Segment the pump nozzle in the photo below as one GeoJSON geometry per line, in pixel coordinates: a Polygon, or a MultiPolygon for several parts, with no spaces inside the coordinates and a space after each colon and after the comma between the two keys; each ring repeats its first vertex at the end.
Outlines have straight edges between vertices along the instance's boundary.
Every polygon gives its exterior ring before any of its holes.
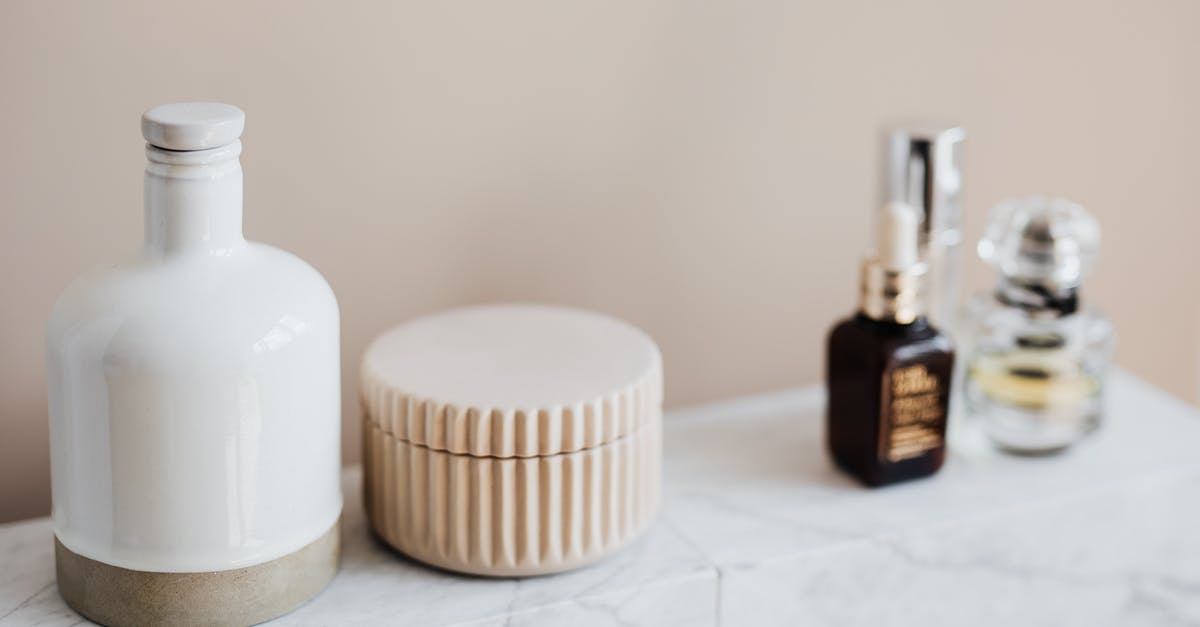
{"type": "Polygon", "coordinates": [[[916,209],[905,203],[894,201],[884,206],[879,217],[877,250],[879,262],[886,270],[901,271],[919,263],[918,243],[920,218],[916,209]]]}
{"type": "Polygon", "coordinates": [[[899,201],[891,201],[879,212],[876,251],[864,260],[860,298],[860,309],[871,318],[906,324],[913,322],[921,315],[920,290],[925,267],[920,258],[919,245],[920,214],[913,206],[899,201]]]}

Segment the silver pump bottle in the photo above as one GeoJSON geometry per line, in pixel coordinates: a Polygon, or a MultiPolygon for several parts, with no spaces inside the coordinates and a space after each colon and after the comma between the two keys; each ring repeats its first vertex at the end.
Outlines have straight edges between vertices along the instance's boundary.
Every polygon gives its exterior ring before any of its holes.
{"type": "Polygon", "coordinates": [[[928,269],[924,297],[929,318],[936,327],[954,337],[958,313],[961,277],[962,207],[962,148],[966,133],[961,127],[945,125],[916,124],[890,127],[885,134],[882,207],[891,202],[903,202],[917,209],[920,214],[919,256],[928,269]]]}

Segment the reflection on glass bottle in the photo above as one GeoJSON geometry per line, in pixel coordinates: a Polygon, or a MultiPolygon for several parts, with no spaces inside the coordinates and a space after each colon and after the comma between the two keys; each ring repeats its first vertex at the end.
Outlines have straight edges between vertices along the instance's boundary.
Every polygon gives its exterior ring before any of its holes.
{"type": "Polygon", "coordinates": [[[1061,199],[1032,198],[1004,203],[994,209],[987,230],[978,247],[980,256],[999,270],[1000,281],[995,293],[977,296],[969,305],[968,316],[973,330],[964,391],[968,410],[980,420],[983,429],[999,447],[1013,452],[1033,454],[1062,450],[1099,426],[1105,379],[1113,341],[1112,325],[1101,314],[1078,306],[1081,281],[1097,260],[1100,235],[1098,224],[1082,207],[1061,199]]]}

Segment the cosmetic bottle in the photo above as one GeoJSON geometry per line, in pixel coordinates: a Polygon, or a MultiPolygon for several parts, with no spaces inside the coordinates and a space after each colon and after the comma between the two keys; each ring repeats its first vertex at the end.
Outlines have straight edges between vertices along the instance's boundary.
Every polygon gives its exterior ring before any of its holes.
{"type": "Polygon", "coordinates": [[[1113,329],[1104,315],[1080,305],[1081,284],[1099,256],[1100,231],[1096,220],[1080,206],[1065,200],[1035,197],[1005,202],[995,207],[977,249],[981,258],[996,268],[1000,281],[993,292],[975,297],[968,305],[970,340],[964,388],[966,407],[992,441],[1006,451],[1028,454],[1050,453],[1064,449],[1097,428],[1102,415],[1104,384],[1114,341],[1113,329]]]}
{"type": "Polygon", "coordinates": [[[339,309],[330,287],[314,269],[288,252],[243,239],[241,144],[244,116],[236,107],[211,103],[184,103],[151,108],[141,119],[147,160],[144,179],[145,244],[132,258],[82,276],[66,289],[53,308],[46,337],[57,585],[65,601],[86,617],[106,625],[241,625],[258,623],[289,611],[320,591],[336,572],[339,554],[340,480],[340,424],[339,309]]]}
{"type": "Polygon", "coordinates": [[[915,124],[894,127],[885,132],[885,148],[882,207],[891,202],[903,202],[916,209],[919,215],[918,257],[927,269],[923,292],[926,313],[931,323],[954,338],[960,306],[962,221],[962,157],[965,132],[961,127],[930,124],[915,124]]]}
{"type": "Polygon", "coordinates": [[[877,253],[863,260],[859,308],[857,314],[835,326],[829,336],[827,358],[828,407],[827,414],[827,445],[837,465],[867,485],[876,486],[929,475],[939,470],[944,460],[946,419],[955,351],[951,340],[935,328],[924,315],[921,293],[926,267],[919,261],[918,246],[919,213],[905,203],[891,202],[879,213],[877,253]]]}

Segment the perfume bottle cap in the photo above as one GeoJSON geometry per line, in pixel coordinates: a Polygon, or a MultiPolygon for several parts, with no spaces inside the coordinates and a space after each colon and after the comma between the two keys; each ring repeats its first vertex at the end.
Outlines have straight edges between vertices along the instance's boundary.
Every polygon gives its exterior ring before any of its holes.
{"type": "Polygon", "coordinates": [[[212,149],[234,143],[239,139],[244,129],[245,115],[241,109],[231,105],[207,102],[189,102],[159,105],[148,110],[143,114],[141,124],[143,136],[148,143],[158,148],[175,151],[192,151],[212,149]]]}
{"type": "Polygon", "coordinates": [[[1027,198],[1004,201],[993,208],[986,231],[976,247],[981,259],[996,267],[1008,280],[1060,290],[1078,287],[1099,258],[1100,230],[1097,220],[1081,206],[1066,199],[1035,196],[1027,198]]]}

